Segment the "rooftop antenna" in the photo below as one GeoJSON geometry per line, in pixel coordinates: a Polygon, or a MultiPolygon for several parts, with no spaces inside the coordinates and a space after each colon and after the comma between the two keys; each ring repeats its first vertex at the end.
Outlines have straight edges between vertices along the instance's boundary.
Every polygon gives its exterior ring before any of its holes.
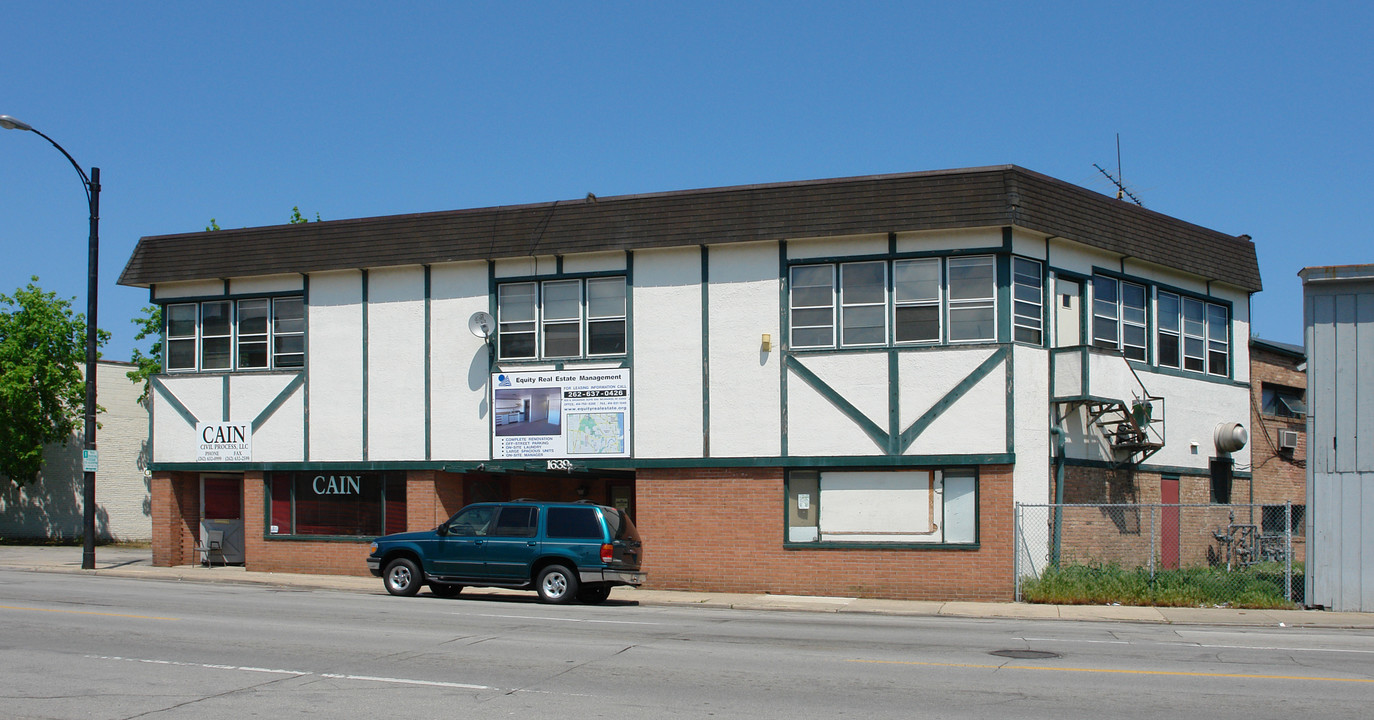
{"type": "Polygon", "coordinates": [[[1116,136],[1118,169],[1116,177],[1095,163],[1093,165],[1117,187],[1117,199],[1121,200],[1123,197],[1128,197],[1139,206],[1143,207],[1142,201],[1124,186],[1124,176],[1121,170],[1121,162],[1120,139],[1119,132],[1116,136]]]}

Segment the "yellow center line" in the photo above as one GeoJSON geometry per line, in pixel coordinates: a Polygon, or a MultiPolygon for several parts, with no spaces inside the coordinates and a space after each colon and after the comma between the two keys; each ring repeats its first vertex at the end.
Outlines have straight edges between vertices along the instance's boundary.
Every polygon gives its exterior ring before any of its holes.
{"type": "Polygon", "coordinates": [[[852,659],[848,662],[939,667],[1008,670],[1033,670],[1066,672],[1166,676],[1276,680],[1294,680],[1365,683],[1374,683],[1374,679],[1362,678],[1342,678],[1249,674],[1172,671],[1112,669],[1041,666],[1000,665],[906,661],[895,661],[852,659]]]}
{"type": "Polygon", "coordinates": [[[59,609],[33,608],[28,607],[6,606],[0,606],[0,610],[14,610],[74,614],[141,619],[176,621],[180,618],[135,615],[127,614],[59,609]]]}

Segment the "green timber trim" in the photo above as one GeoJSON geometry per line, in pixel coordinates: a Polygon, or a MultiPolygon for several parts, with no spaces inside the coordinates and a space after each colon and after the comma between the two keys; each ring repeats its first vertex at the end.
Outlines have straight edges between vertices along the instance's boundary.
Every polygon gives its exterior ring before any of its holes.
{"type": "Polygon", "coordinates": [[[303,393],[303,432],[302,451],[304,460],[309,461],[310,453],[310,387],[309,378],[310,352],[309,345],[310,341],[309,320],[310,314],[309,275],[304,275],[302,279],[303,287],[303,322],[305,331],[303,340],[304,344],[305,359],[303,363],[302,376],[304,380],[303,393]]]}
{"type": "Polygon", "coordinates": [[[296,390],[304,385],[305,379],[303,374],[299,374],[292,378],[286,385],[252,422],[252,429],[255,433],[285,402],[296,390]]]}
{"type": "MultiPolygon", "coordinates": [[[[780,240],[778,244],[779,258],[779,336],[776,350],[784,355],[787,363],[791,363],[790,344],[790,269],[788,265],[788,249],[786,240],[780,240]]],[[[789,455],[789,441],[788,436],[789,420],[788,387],[787,367],[785,363],[779,375],[779,454],[784,457],[789,455]]]]}
{"type": "Polygon", "coordinates": [[[710,438],[710,422],[711,418],[710,395],[710,364],[709,360],[710,344],[709,340],[710,332],[709,314],[710,310],[709,281],[709,246],[701,245],[700,250],[700,268],[701,358],[702,438],[702,455],[707,458],[711,457],[710,438]]]}
{"type": "MultiPolygon", "coordinates": [[[[660,459],[600,459],[585,469],[592,471],[674,468],[714,468],[747,467],[816,468],[827,467],[878,468],[899,467],[920,468],[1015,464],[1015,456],[1007,454],[972,454],[966,455],[864,456],[674,458],[660,459]]],[[[370,471],[393,470],[436,470],[459,473],[481,470],[488,473],[511,472],[527,473],[543,472],[544,460],[518,460],[418,461],[365,461],[206,463],[187,462],[151,463],[150,470],[156,472],[198,471],[203,472],[235,472],[256,471],[269,472],[347,470],[370,471]]],[[[566,476],[568,471],[551,471],[549,475],[566,476]]]]}
{"type": "Polygon", "coordinates": [[[231,421],[231,390],[230,375],[227,374],[222,376],[221,399],[221,421],[227,423],[231,421]]]}
{"type": "MultiPolygon", "coordinates": [[[[924,430],[990,373],[996,366],[1009,356],[1009,346],[1001,346],[993,353],[906,429],[902,432],[898,441],[898,453],[904,453],[924,430]]],[[[1008,440],[1008,454],[1010,454],[1010,436],[1008,440]]],[[[1009,409],[1008,424],[1012,422],[1009,409]]]]}
{"type": "Polygon", "coordinates": [[[363,461],[367,461],[369,456],[369,371],[369,348],[368,344],[369,336],[368,314],[369,292],[369,275],[367,269],[361,271],[361,352],[362,356],[361,399],[361,448],[363,461]]]}
{"type": "Polygon", "coordinates": [[[1006,351],[1005,374],[1005,405],[1006,421],[1005,432],[1006,450],[1007,454],[1013,454],[1015,449],[1015,374],[1014,370],[1015,360],[1015,344],[1010,344],[1002,348],[1006,351]]]}
{"type": "Polygon", "coordinates": [[[888,379],[889,383],[888,444],[887,451],[889,455],[900,455],[902,450],[899,446],[900,410],[900,354],[895,351],[888,351],[888,379]]]}
{"type": "MultiPolygon", "coordinates": [[[[633,316],[634,285],[633,278],[634,252],[625,252],[624,288],[625,294],[625,356],[621,363],[621,367],[630,369],[629,380],[630,402],[628,422],[630,428],[628,441],[630,454],[634,456],[636,440],[635,425],[633,421],[634,377],[633,367],[634,347],[634,334],[631,323],[633,316]]],[[[587,296],[583,324],[587,323],[590,317],[590,298],[587,296]]],[[[587,285],[584,279],[582,286],[585,294],[587,285]]],[[[589,334],[584,334],[587,338],[590,343],[589,334]]],[[[560,263],[559,270],[561,274],[562,268],[560,263]]]]}
{"type": "Polygon", "coordinates": [[[794,357],[788,355],[785,364],[786,368],[826,399],[859,427],[867,435],[872,439],[879,449],[891,455],[890,434],[881,428],[861,411],[794,357]]]}
{"type": "Polygon", "coordinates": [[[1012,326],[1013,307],[1012,294],[1013,273],[1011,252],[1012,244],[1012,228],[1005,226],[1002,230],[1003,242],[1003,250],[995,257],[994,264],[995,271],[996,335],[1000,342],[1012,342],[1014,338],[1012,326]]]}
{"type": "Polygon", "coordinates": [[[491,376],[497,367],[496,361],[500,335],[500,324],[497,291],[496,265],[493,260],[487,260],[488,278],[488,312],[495,320],[497,326],[492,335],[487,338],[488,359],[486,373],[484,380],[485,388],[485,404],[487,408],[488,421],[487,436],[488,446],[487,457],[494,457],[495,433],[494,404],[494,390],[492,386],[491,376]]]}
{"type": "Polygon", "coordinates": [[[431,331],[432,313],[431,302],[432,288],[431,269],[430,265],[423,265],[424,345],[424,429],[425,459],[429,460],[432,456],[432,399],[431,395],[432,371],[432,335],[431,331]]]}
{"type": "Polygon", "coordinates": [[[178,399],[164,383],[160,378],[154,377],[150,379],[154,391],[165,400],[170,407],[175,411],[193,428],[199,423],[199,419],[178,399]]]}

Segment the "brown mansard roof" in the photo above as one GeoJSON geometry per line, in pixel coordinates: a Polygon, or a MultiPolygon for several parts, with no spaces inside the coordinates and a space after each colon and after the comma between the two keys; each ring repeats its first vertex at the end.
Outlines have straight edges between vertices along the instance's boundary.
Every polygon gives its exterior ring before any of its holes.
{"type": "Polygon", "coordinates": [[[1018,226],[1230,284],[1252,292],[1262,289],[1255,250],[1249,238],[1214,231],[1009,164],[991,167],[691,190],[532,204],[215,231],[214,243],[206,243],[203,232],[141,238],[118,283],[145,287],[165,282],[518,257],[843,235],[979,227],[1018,226]]]}

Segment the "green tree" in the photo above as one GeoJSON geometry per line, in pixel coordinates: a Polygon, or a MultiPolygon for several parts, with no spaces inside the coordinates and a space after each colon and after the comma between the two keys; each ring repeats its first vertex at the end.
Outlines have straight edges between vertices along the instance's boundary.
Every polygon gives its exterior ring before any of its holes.
{"type": "Polygon", "coordinates": [[[162,372],[163,339],[162,334],[162,312],[160,306],[150,305],[142,309],[143,315],[132,320],[138,329],[134,337],[135,342],[152,338],[148,354],[144,355],[138,347],[133,348],[131,359],[136,368],[126,373],[130,381],[144,383],[138,402],[146,402],[150,391],[150,378],[162,372]]]}
{"type": "MultiPolygon", "coordinates": [[[[35,275],[28,286],[17,290],[11,295],[0,294],[0,473],[20,486],[35,480],[42,468],[44,446],[53,443],[67,444],[83,415],[85,395],[83,375],[86,327],[84,315],[73,312],[71,301],[42,290],[35,275]]],[[[103,346],[109,333],[99,332],[97,342],[103,346]]]]}

